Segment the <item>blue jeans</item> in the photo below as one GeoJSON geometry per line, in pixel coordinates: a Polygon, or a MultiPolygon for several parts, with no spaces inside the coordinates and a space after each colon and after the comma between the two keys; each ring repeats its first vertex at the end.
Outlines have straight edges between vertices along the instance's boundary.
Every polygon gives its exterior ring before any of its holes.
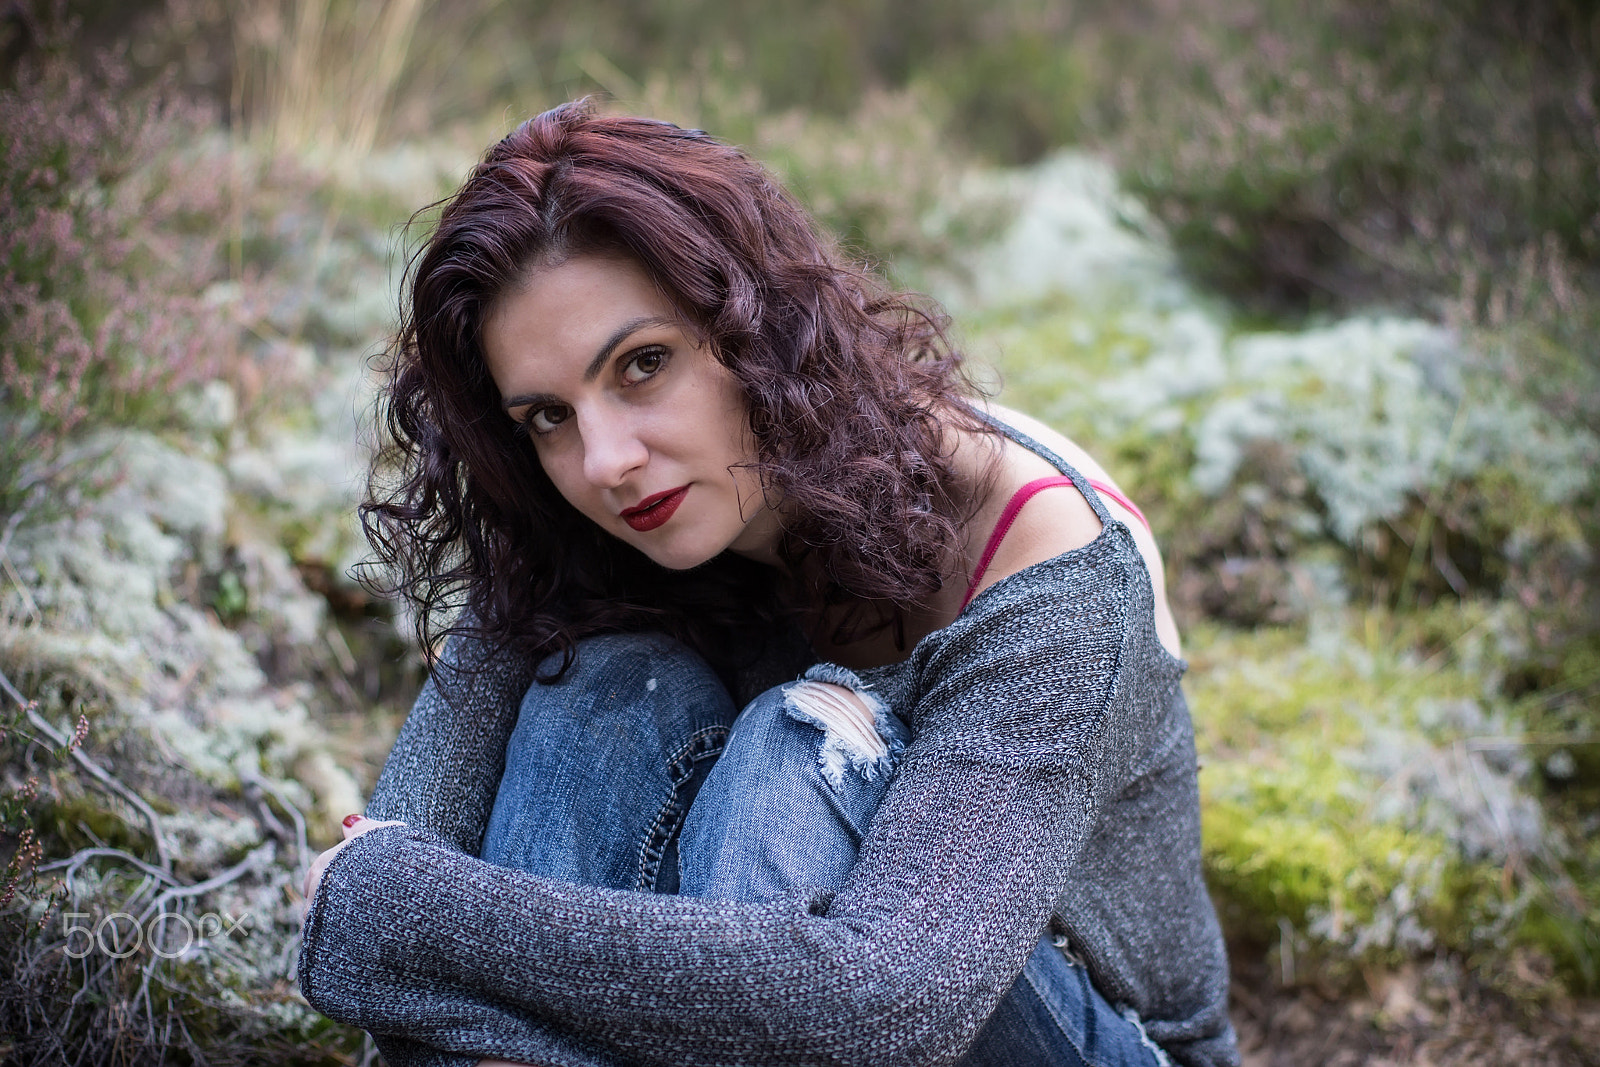
{"type": "MultiPolygon", "coordinates": [[[[877,758],[828,750],[824,730],[794,711],[783,686],[767,691],[740,712],[707,664],[683,646],[656,635],[612,635],[583,641],[576,664],[557,685],[534,684],[524,701],[481,852],[487,861],[579,884],[761,902],[800,888],[830,888],[843,882],[891,777],[893,757],[909,738],[905,726],[891,714],[879,714],[879,732],[888,753],[877,758]]],[[[1152,1067],[1165,1057],[1091,985],[1087,972],[1054,947],[1048,933],[1035,948],[1015,984],[982,1029],[961,1067],[1152,1067]]]]}

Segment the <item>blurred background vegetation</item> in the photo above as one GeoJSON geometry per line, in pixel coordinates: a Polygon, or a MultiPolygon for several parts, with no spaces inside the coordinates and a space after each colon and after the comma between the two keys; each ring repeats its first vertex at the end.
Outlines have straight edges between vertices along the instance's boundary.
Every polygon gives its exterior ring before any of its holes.
{"type": "Polygon", "coordinates": [[[0,9],[0,667],[13,692],[1,716],[0,1049],[22,1062],[318,1062],[370,1059],[361,1038],[308,1012],[291,983],[300,871],[370,784],[419,678],[417,655],[347,573],[363,552],[352,518],[367,451],[372,357],[390,331],[411,213],[447,194],[484,146],[530,113],[583,94],[711,131],[759,156],[858,254],[898,281],[939,295],[1003,400],[1044,417],[1100,455],[1157,527],[1186,639],[1201,756],[1208,872],[1235,958],[1235,1016],[1252,1061],[1594,1063],[1600,1033],[1600,573],[1600,6],[1592,0],[1337,0],[1314,6],[1278,0],[768,0],[551,0],[292,0],[19,3],[0,9]],[[206,935],[205,915],[248,916],[248,930],[206,935]]]}

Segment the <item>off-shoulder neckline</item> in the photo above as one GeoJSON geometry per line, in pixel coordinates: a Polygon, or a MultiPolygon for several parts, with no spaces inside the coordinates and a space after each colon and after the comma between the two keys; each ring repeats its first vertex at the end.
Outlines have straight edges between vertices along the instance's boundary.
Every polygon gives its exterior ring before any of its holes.
{"type": "MultiPolygon", "coordinates": [[[[1026,566],[991,583],[973,597],[962,612],[951,622],[924,635],[902,659],[887,664],[855,670],[861,676],[884,675],[901,670],[918,657],[919,650],[925,645],[942,642],[965,623],[981,616],[979,606],[1003,595],[1017,585],[1038,580],[1051,569],[1077,567],[1084,559],[1130,552],[1154,597],[1153,580],[1131,532],[1123,521],[1112,515],[1086,477],[1046,446],[992,414],[976,407],[968,407],[973,414],[1009,439],[1043,459],[1072,480],[1101,521],[1101,530],[1092,540],[1056,555],[1026,566]],[[1120,537],[1119,543],[1112,544],[1112,537],[1120,537]]],[[[1158,639],[1154,639],[1163,656],[1179,672],[1187,671],[1187,661],[1173,655],[1158,639]]]]}

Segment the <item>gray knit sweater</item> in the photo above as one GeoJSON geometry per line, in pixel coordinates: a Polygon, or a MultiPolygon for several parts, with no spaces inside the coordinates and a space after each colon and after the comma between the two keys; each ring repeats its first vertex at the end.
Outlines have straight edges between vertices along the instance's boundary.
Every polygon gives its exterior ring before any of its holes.
{"type": "Polygon", "coordinates": [[[1237,1064],[1234,1036],[1226,1016],[1227,968],[1222,939],[1201,875],[1196,752],[1179,681],[1183,668],[1156,639],[1149,574],[1127,528],[1112,518],[1084,480],[1040,445],[1006,429],[1081,485],[1106,527],[1092,543],[993,583],[955,622],[923,639],[903,663],[857,673],[908,720],[913,737],[844,886],[757,905],[575,886],[488,864],[476,858],[530,670],[457,641],[452,654],[479,673],[444,671],[425,687],[382,773],[367,815],[407,822],[363,834],[335,857],[307,914],[298,974],[306,999],[325,1014],[373,1031],[391,1064],[462,1064],[479,1054],[536,1064],[899,1064],[929,1067],[958,1061],[1048,925],[1064,933],[1108,1000],[1138,1012],[1149,1035],[1183,1065],[1237,1064]]]}

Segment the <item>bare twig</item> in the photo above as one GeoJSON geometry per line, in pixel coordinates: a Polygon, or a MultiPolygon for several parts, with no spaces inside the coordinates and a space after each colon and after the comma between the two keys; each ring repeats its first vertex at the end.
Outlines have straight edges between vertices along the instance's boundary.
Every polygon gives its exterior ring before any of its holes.
{"type": "Polygon", "coordinates": [[[279,972],[287,980],[291,982],[297,982],[297,971],[299,951],[302,945],[303,933],[295,933],[286,940],[283,951],[280,955],[279,972]]]}
{"type": "Polygon", "coordinates": [[[1457,743],[1461,752],[1496,833],[1500,838],[1508,860],[1520,859],[1520,851],[1512,833],[1508,816],[1488,787],[1484,777],[1485,768],[1479,749],[1469,748],[1465,743],[1457,743]]]}
{"type": "MultiPolygon", "coordinates": [[[[1410,551],[1397,598],[1397,605],[1403,608],[1408,602],[1415,604],[1414,579],[1424,551],[1434,543],[1433,532],[1439,508],[1436,499],[1438,488],[1434,483],[1453,458],[1466,424],[1467,401],[1464,392],[1457,405],[1443,450],[1435,460],[1424,494],[1424,512],[1418,529],[1410,544],[1410,551]]],[[[1447,581],[1454,589],[1455,583],[1447,572],[1440,568],[1447,581]]],[[[1458,595],[1465,591],[1457,588],[1458,595]]]]}
{"type": "Polygon", "coordinates": [[[1547,690],[1539,694],[1536,698],[1537,702],[1544,705],[1552,704],[1566,697],[1584,690],[1600,681],[1600,668],[1595,668],[1577,677],[1561,688],[1547,690]]]}
{"type": "MultiPolygon", "coordinates": [[[[296,886],[303,881],[310,861],[307,837],[306,821],[297,806],[290,802],[279,788],[263,778],[252,775],[243,779],[247,790],[258,790],[270,796],[288,813],[295,826],[296,864],[296,886]]],[[[270,810],[262,800],[262,807],[270,814],[270,810]]]]}
{"type": "MultiPolygon", "coordinates": [[[[166,842],[161,818],[145,800],[82,751],[81,747],[72,747],[70,752],[75,761],[103,786],[135,807],[149,822],[161,868],[170,873],[172,869],[172,858],[166,842]]],[[[63,748],[68,748],[69,737],[59,731],[38,712],[36,702],[27,700],[1,671],[0,687],[20,705],[33,725],[55,744],[63,748]]]]}
{"type": "Polygon", "coordinates": [[[97,848],[82,849],[67,858],[42,865],[37,869],[41,873],[64,868],[68,870],[64,878],[69,884],[77,872],[90,860],[97,858],[113,858],[136,867],[148,875],[172,885],[180,885],[169,872],[148,863],[122,850],[111,848],[97,848]]]}
{"type": "MultiPolygon", "coordinates": [[[[271,862],[275,846],[269,842],[251,851],[243,860],[210,879],[187,886],[174,886],[157,895],[135,920],[135,925],[143,929],[153,913],[164,912],[167,903],[200,895],[222,887],[271,862]]],[[[87,975],[69,1002],[73,1006],[91,990],[102,988],[102,983],[121,961],[115,958],[106,960],[96,971],[87,975]]]]}
{"type": "Polygon", "coordinates": [[[149,875],[145,875],[137,889],[126,898],[117,910],[124,913],[128,912],[138,900],[142,899],[158,882],[149,875]]]}
{"type": "Polygon", "coordinates": [[[340,628],[336,625],[330,625],[325,629],[324,633],[328,647],[334,654],[340,671],[347,676],[353,676],[358,669],[358,664],[340,628]]]}
{"type": "Polygon", "coordinates": [[[1488,626],[1495,620],[1491,613],[1478,620],[1424,660],[1409,674],[1400,676],[1388,684],[1380,694],[1380,699],[1385,699],[1392,695],[1405,684],[1422,682],[1443,670],[1448,664],[1450,654],[1469,637],[1488,626]]]}
{"type": "Polygon", "coordinates": [[[4,543],[8,540],[12,528],[8,525],[4,538],[0,538],[0,566],[11,579],[20,594],[30,622],[37,624],[42,617],[37,605],[26,584],[16,570],[4,543]]]}
{"type": "Polygon", "coordinates": [[[1600,744],[1600,734],[1580,733],[1547,733],[1495,736],[1483,735],[1464,738],[1463,742],[1469,751],[1486,751],[1518,746],[1539,745],[1567,746],[1600,744]]]}
{"type": "Polygon", "coordinates": [[[235,865],[207,880],[187,886],[176,886],[163,891],[148,905],[137,920],[141,926],[156,911],[172,901],[201,895],[229,884],[271,862],[275,854],[275,845],[269,841],[254,849],[235,865]]]}
{"type": "Polygon", "coordinates": [[[46,486],[38,483],[31,490],[23,502],[7,519],[3,531],[0,531],[0,553],[4,552],[9,546],[12,537],[18,527],[45,494],[46,486]]]}

